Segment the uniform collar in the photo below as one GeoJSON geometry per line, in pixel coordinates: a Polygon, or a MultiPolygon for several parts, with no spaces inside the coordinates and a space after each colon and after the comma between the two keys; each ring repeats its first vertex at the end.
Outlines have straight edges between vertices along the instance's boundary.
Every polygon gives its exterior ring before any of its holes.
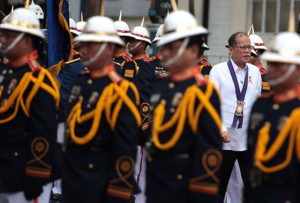
{"type": "Polygon", "coordinates": [[[198,62],[200,62],[204,60],[205,60],[205,58],[203,54],[202,57],[201,55],[198,59],[198,62]]]}
{"type": "Polygon", "coordinates": [[[292,100],[296,98],[300,99],[300,86],[299,84],[294,88],[290,89],[280,93],[274,94],[274,101],[277,103],[284,103],[288,101],[292,100]]]}
{"type": "Polygon", "coordinates": [[[38,54],[37,50],[34,50],[34,51],[15,60],[10,62],[10,64],[11,68],[16,69],[23,66],[29,62],[33,60],[36,60],[38,58],[38,54]]]}
{"type": "Polygon", "coordinates": [[[160,52],[158,52],[156,56],[159,60],[162,60],[162,56],[160,52]]]}
{"type": "Polygon", "coordinates": [[[109,74],[109,72],[113,71],[115,70],[114,65],[113,63],[112,63],[108,65],[100,68],[96,70],[90,71],[89,70],[90,74],[90,77],[94,79],[96,78],[100,78],[105,76],[109,74]]]}
{"type": "Polygon", "coordinates": [[[196,66],[186,69],[183,70],[179,72],[173,73],[170,74],[170,77],[173,82],[180,82],[191,78],[198,74],[200,74],[200,70],[198,66],[196,66]]]}
{"type": "Polygon", "coordinates": [[[125,55],[129,55],[128,54],[127,50],[124,50],[120,52],[115,54],[114,57],[115,58],[120,57],[125,55]]]}
{"type": "Polygon", "coordinates": [[[133,61],[134,60],[144,59],[148,57],[147,56],[144,52],[143,54],[137,55],[132,57],[133,61]]]}

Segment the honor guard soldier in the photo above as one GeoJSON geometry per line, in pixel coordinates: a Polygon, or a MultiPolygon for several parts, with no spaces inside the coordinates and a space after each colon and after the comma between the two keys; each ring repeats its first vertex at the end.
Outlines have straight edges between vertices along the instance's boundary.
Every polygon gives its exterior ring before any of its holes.
{"type": "Polygon", "coordinates": [[[256,53],[251,54],[251,58],[249,62],[250,63],[258,67],[261,75],[262,81],[262,93],[268,93],[270,90],[270,85],[268,81],[268,75],[266,70],[262,67],[262,63],[260,61],[261,56],[267,49],[267,48],[264,43],[260,36],[259,36],[255,34],[250,34],[249,37],[254,47],[254,50],[252,50],[256,53]]]}
{"type": "Polygon", "coordinates": [[[54,147],[56,139],[57,124],[56,115],[56,107],[59,101],[59,90],[50,72],[44,68],[39,63],[39,57],[36,49],[37,41],[45,39],[38,20],[33,12],[23,8],[19,8],[9,15],[6,22],[0,25],[0,29],[3,35],[0,40],[3,45],[1,50],[10,62],[1,68],[0,79],[0,98],[1,102],[0,109],[0,133],[1,137],[0,148],[0,194],[8,203],[23,202],[49,202],[53,172],[55,168],[54,161],[54,147]]]}
{"type": "Polygon", "coordinates": [[[68,203],[75,203],[90,202],[88,203],[128,202],[135,188],[134,173],[138,134],[141,121],[138,110],[136,106],[139,105],[139,95],[136,87],[131,83],[124,79],[115,72],[113,61],[113,53],[116,45],[124,46],[123,42],[118,36],[111,19],[103,16],[94,16],[88,20],[82,34],[75,38],[74,41],[82,43],[79,50],[82,55],[82,62],[84,66],[88,68],[89,72],[79,76],[72,86],[69,98],[69,102],[66,133],[64,144],[64,157],[62,177],[62,186],[63,202],[68,203]]]}
{"type": "Polygon", "coordinates": [[[286,32],[276,35],[270,44],[270,51],[266,51],[262,56],[262,60],[267,61],[268,65],[269,82],[271,87],[271,93],[268,95],[264,95],[256,101],[252,109],[248,132],[248,148],[247,157],[248,163],[247,178],[245,182],[245,188],[244,197],[245,203],[255,203],[259,202],[270,203],[296,203],[300,202],[300,132],[299,124],[300,120],[300,89],[299,85],[300,71],[300,38],[296,33],[290,32],[286,32]]]}
{"type": "Polygon", "coordinates": [[[122,40],[124,42],[125,46],[117,46],[115,51],[113,61],[119,65],[119,66],[123,67],[126,62],[132,61],[131,57],[128,54],[127,48],[126,47],[129,41],[132,37],[132,36],[131,32],[127,23],[121,20],[122,18],[122,14],[120,10],[120,13],[119,20],[114,22],[114,25],[118,33],[118,34],[122,40]]]}
{"type": "Polygon", "coordinates": [[[201,73],[204,77],[208,79],[209,77],[210,70],[212,69],[212,66],[207,62],[205,58],[204,53],[205,50],[209,50],[209,48],[205,42],[203,37],[203,42],[201,51],[201,55],[198,60],[198,64],[200,68],[201,73]]]}
{"type": "MultiPolygon", "coordinates": [[[[121,14],[121,10],[120,13],[119,20],[114,22],[114,25],[117,31],[119,36],[123,42],[124,42],[125,46],[116,46],[116,48],[114,52],[114,56],[113,61],[115,64],[116,71],[121,75],[123,75],[123,73],[122,69],[134,70],[135,68],[135,66],[131,58],[128,54],[127,47],[127,45],[129,41],[132,37],[131,32],[127,23],[121,20],[122,15],[121,14]]],[[[129,80],[132,81],[134,80],[129,80]]]]}
{"type": "MultiPolygon", "coordinates": [[[[155,74],[155,78],[157,78],[157,79],[162,77],[167,73],[166,70],[161,64],[162,57],[160,51],[161,51],[161,47],[158,47],[159,51],[158,51],[157,55],[151,58],[151,62],[150,62],[152,67],[154,67],[155,74]]],[[[164,25],[163,23],[162,25],[160,25],[158,29],[154,39],[153,38],[152,44],[156,44],[160,39],[163,33],[164,25]]]]}
{"type": "Polygon", "coordinates": [[[201,75],[197,61],[200,56],[203,35],[207,35],[207,30],[203,27],[197,24],[195,17],[185,11],[175,11],[165,18],[164,27],[164,33],[156,45],[161,46],[162,64],[169,72],[169,76],[157,81],[153,88],[153,93],[150,100],[153,107],[152,122],[152,132],[150,140],[146,144],[148,151],[146,177],[146,194],[148,203],[163,203],[167,202],[178,203],[187,203],[216,202],[217,198],[219,179],[218,172],[222,161],[221,148],[222,143],[220,132],[221,128],[220,109],[220,100],[217,92],[213,84],[207,80],[201,75]]]}

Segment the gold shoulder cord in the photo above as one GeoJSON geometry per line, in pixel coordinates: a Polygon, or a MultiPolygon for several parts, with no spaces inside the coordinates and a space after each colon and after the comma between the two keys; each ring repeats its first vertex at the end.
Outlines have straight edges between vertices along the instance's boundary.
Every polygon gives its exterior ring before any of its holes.
{"type": "Polygon", "coordinates": [[[120,66],[123,71],[124,64],[125,66],[126,61],[123,61],[120,65],[120,66]]]}
{"type": "MultiPolygon", "coordinates": [[[[55,100],[57,105],[58,105],[59,101],[59,92],[58,88],[51,75],[46,69],[42,68],[39,73],[37,77],[37,79],[33,74],[33,72],[31,72],[25,73],[15,90],[13,92],[3,106],[0,107],[0,113],[2,114],[4,113],[11,107],[15,104],[14,110],[13,113],[6,118],[0,119],[0,124],[2,124],[10,121],[15,118],[20,106],[27,117],[29,117],[30,113],[30,105],[32,100],[36,94],[39,89],[41,88],[43,89],[53,96],[55,100]],[[31,82],[35,85],[33,87],[31,90],[26,99],[26,101],[24,101],[24,93],[31,82]],[[48,77],[50,81],[52,86],[47,85],[49,84],[44,83],[44,77],[48,77]]],[[[2,93],[3,89],[4,88],[0,89],[0,96],[2,96],[2,93]]]]}
{"type": "Polygon", "coordinates": [[[153,142],[157,148],[163,150],[167,150],[175,146],[179,139],[183,131],[185,121],[188,116],[188,122],[194,134],[198,129],[198,120],[204,107],[210,114],[220,130],[221,128],[221,121],[220,117],[212,105],[209,100],[213,92],[214,88],[213,84],[208,81],[207,88],[205,95],[202,91],[197,85],[193,85],[186,90],[183,97],[178,106],[174,114],[171,119],[164,124],[162,124],[165,116],[165,109],[166,101],[162,100],[160,104],[155,108],[153,116],[153,129],[152,136],[153,142]],[[167,143],[162,144],[159,139],[159,134],[169,129],[175,125],[177,125],[176,129],[171,139],[167,143]],[[197,98],[200,102],[195,110],[195,102],[197,98]]]}
{"type": "Polygon", "coordinates": [[[87,143],[92,140],[95,136],[97,132],[101,122],[101,118],[104,110],[107,121],[110,125],[111,129],[115,130],[117,119],[123,103],[128,107],[134,116],[137,122],[137,125],[140,125],[141,119],[138,111],[136,105],[139,104],[139,95],[136,87],[131,83],[125,80],[123,80],[120,86],[116,83],[112,83],[105,88],[97,102],[95,109],[81,116],[83,98],[80,98],[78,102],[74,106],[69,115],[67,121],[69,125],[70,135],[71,139],[77,144],[82,145],[87,143]],[[92,125],[88,133],[81,137],[76,136],[75,131],[75,127],[91,119],[93,119],[92,125]],[[136,99],[137,104],[133,103],[126,93],[130,87],[133,91],[136,99]],[[113,112],[111,108],[116,102],[113,112]]]}
{"type": "Polygon", "coordinates": [[[290,117],[286,122],[282,129],[277,136],[274,142],[270,147],[270,148],[267,152],[266,147],[270,137],[269,133],[271,125],[268,121],[259,131],[258,137],[255,154],[255,164],[259,169],[265,173],[273,173],[282,170],[289,165],[292,159],[295,146],[296,148],[296,154],[300,162],[300,124],[299,126],[300,120],[300,108],[296,108],[298,109],[293,110],[290,117]],[[271,160],[278,152],[281,148],[284,142],[289,137],[287,150],[286,155],[286,159],[281,163],[277,165],[269,167],[265,166],[262,162],[267,162],[271,160]]]}
{"type": "Polygon", "coordinates": [[[136,75],[138,75],[139,69],[139,67],[135,60],[133,60],[134,65],[136,70],[136,75]]]}

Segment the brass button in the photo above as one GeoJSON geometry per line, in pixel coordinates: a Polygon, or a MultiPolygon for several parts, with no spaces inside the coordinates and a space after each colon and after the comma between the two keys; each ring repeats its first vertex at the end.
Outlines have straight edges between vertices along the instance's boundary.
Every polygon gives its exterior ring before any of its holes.
{"type": "Polygon", "coordinates": [[[92,79],[88,79],[87,82],[87,84],[91,85],[93,83],[92,79]]]}
{"type": "Polygon", "coordinates": [[[14,156],[17,157],[18,157],[19,153],[18,155],[18,152],[14,152],[14,156]]]}
{"type": "Polygon", "coordinates": [[[182,174],[178,174],[177,176],[177,180],[182,180],[183,179],[183,175],[182,174]]]}
{"type": "Polygon", "coordinates": [[[278,105],[280,104],[273,104],[272,108],[275,110],[278,110],[280,106],[278,105]]]}
{"type": "Polygon", "coordinates": [[[170,112],[173,113],[175,112],[175,108],[170,108],[170,112]]]}
{"type": "Polygon", "coordinates": [[[91,104],[87,104],[87,108],[91,108],[91,104]]]}
{"type": "Polygon", "coordinates": [[[88,166],[89,169],[93,169],[94,167],[94,166],[91,162],[88,166]]]}
{"type": "Polygon", "coordinates": [[[171,89],[174,88],[175,84],[173,83],[169,83],[168,87],[171,89]]]}

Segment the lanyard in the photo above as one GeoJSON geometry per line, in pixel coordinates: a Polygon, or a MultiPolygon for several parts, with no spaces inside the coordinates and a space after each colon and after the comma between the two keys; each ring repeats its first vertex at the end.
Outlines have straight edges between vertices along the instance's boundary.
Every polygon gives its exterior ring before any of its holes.
{"type": "Polygon", "coordinates": [[[233,122],[231,127],[235,128],[242,128],[243,118],[243,112],[244,100],[246,93],[248,85],[248,67],[246,67],[246,72],[244,80],[244,82],[241,92],[240,90],[236,75],[232,64],[231,61],[230,59],[227,63],[235,88],[237,101],[237,105],[236,110],[234,114],[234,117],[233,122]],[[238,127],[236,127],[238,120],[239,122],[238,127]]]}

